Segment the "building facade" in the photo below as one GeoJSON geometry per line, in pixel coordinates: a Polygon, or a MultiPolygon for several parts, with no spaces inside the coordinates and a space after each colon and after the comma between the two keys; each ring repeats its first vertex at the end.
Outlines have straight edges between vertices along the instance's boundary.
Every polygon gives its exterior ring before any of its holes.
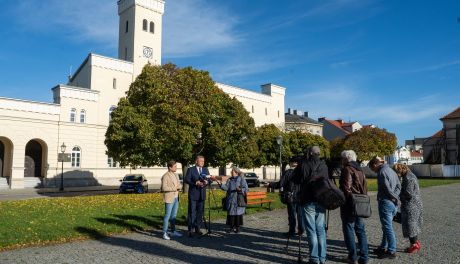
{"type": "MultiPolygon", "coordinates": [[[[38,102],[0,97],[0,188],[5,187],[13,189],[38,186],[57,187],[60,183],[61,170],[63,173],[65,186],[117,185],[120,178],[133,171],[119,167],[106,155],[105,134],[110,121],[110,114],[115,108],[120,98],[124,97],[126,92],[147,63],[157,65],[161,63],[162,20],[165,2],[161,0],[119,0],[118,4],[119,26],[119,37],[118,58],[112,58],[90,53],[66,84],[60,84],[53,88],[53,103],[38,102]],[[70,161],[62,163],[58,161],[58,156],[65,144],[65,154],[70,154],[70,161]]],[[[216,84],[220,89],[241,101],[258,126],[269,123],[282,127],[284,123],[284,104],[285,88],[271,84],[262,85],[261,93],[223,84],[216,84]]],[[[158,183],[166,168],[138,168],[135,173],[144,173],[151,183],[158,183]]]]}
{"type": "Polygon", "coordinates": [[[305,133],[309,133],[315,135],[323,136],[323,124],[309,117],[307,111],[303,112],[295,110],[288,108],[288,112],[285,115],[285,131],[289,132],[290,131],[300,131],[305,133]]]}
{"type": "Polygon", "coordinates": [[[460,164],[460,107],[459,107],[440,119],[443,124],[443,128],[432,136],[423,141],[423,151],[425,163],[435,164],[458,165],[460,164]]]}

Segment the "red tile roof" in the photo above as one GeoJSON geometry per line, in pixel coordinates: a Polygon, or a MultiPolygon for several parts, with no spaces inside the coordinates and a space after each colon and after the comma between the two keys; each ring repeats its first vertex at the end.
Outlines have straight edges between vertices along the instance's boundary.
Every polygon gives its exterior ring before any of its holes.
{"type": "Polygon", "coordinates": [[[342,123],[340,122],[335,120],[323,119],[326,121],[338,128],[340,129],[347,134],[350,134],[350,132],[344,129],[343,130],[342,123]]]}
{"type": "Polygon", "coordinates": [[[449,119],[453,119],[460,118],[460,107],[459,107],[453,111],[440,119],[440,120],[449,119]]]}
{"type": "Polygon", "coordinates": [[[430,137],[432,138],[439,138],[443,137],[444,133],[443,130],[439,130],[439,131],[435,133],[435,134],[430,137]]]}
{"type": "Polygon", "coordinates": [[[413,157],[423,157],[423,154],[417,151],[411,151],[410,156],[413,157]]]}

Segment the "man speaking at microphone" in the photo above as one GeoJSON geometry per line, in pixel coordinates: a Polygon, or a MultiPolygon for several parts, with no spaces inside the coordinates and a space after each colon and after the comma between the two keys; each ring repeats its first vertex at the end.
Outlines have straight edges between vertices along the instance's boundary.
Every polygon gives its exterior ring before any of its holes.
{"type": "Polygon", "coordinates": [[[202,235],[200,228],[202,224],[204,212],[204,206],[206,198],[206,187],[210,181],[205,178],[210,174],[208,168],[204,167],[205,160],[204,156],[198,155],[195,162],[195,166],[188,168],[185,178],[185,183],[189,184],[188,197],[188,215],[187,219],[188,225],[188,236],[191,237],[193,236],[193,231],[198,235],[202,235]]]}

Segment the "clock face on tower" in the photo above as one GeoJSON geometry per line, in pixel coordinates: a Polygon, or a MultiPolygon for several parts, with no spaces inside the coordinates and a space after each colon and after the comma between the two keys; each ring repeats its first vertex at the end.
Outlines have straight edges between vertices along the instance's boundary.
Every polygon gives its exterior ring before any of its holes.
{"type": "Polygon", "coordinates": [[[153,52],[152,48],[146,47],[144,47],[143,50],[143,56],[146,58],[152,58],[153,52]]]}

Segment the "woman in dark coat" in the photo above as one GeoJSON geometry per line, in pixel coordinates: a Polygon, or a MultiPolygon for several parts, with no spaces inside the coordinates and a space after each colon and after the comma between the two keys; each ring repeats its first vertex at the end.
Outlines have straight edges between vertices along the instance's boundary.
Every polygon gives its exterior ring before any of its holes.
{"type": "Polygon", "coordinates": [[[227,192],[226,197],[227,220],[226,224],[230,226],[230,229],[226,232],[230,233],[231,232],[239,233],[239,229],[243,224],[243,216],[245,212],[245,207],[238,206],[237,197],[239,193],[246,195],[249,189],[247,184],[245,180],[242,176],[242,173],[240,169],[236,167],[233,167],[231,173],[231,177],[227,179],[226,183],[220,185],[221,189],[227,192]]]}
{"type": "Polygon", "coordinates": [[[421,232],[421,228],[423,220],[422,217],[423,207],[417,178],[409,169],[405,164],[395,164],[394,169],[398,175],[402,177],[402,186],[400,195],[401,205],[401,220],[403,236],[410,239],[411,246],[405,249],[407,253],[412,253],[420,250],[421,246],[418,236],[421,232]]]}

